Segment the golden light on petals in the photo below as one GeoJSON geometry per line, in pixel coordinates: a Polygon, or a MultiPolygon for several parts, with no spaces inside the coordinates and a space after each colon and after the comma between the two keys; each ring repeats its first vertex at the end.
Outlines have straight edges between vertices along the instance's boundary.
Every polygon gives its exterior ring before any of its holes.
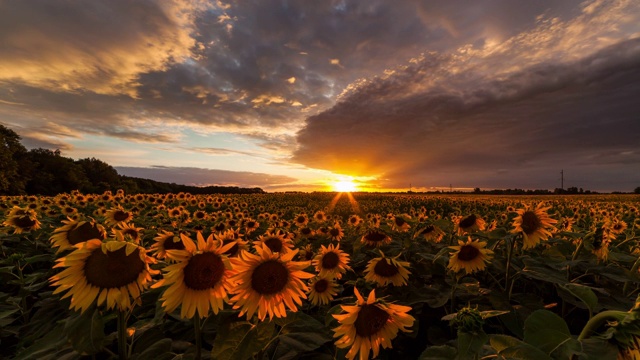
{"type": "Polygon", "coordinates": [[[240,309],[240,316],[246,314],[249,319],[256,313],[261,321],[268,315],[270,320],[274,317],[286,317],[286,307],[295,312],[302,303],[308,288],[302,280],[311,278],[315,275],[302,271],[309,266],[309,262],[302,262],[292,261],[298,250],[294,250],[285,254],[272,252],[267,245],[261,244],[256,247],[256,254],[252,254],[246,251],[242,251],[239,257],[231,259],[234,275],[231,280],[236,284],[235,295],[230,299],[234,309],[240,309]]]}
{"type": "Polygon", "coordinates": [[[349,254],[341,250],[340,249],[340,245],[334,247],[331,243],[328,247],[321,245],[320,253],[313,258],[311,266],[314,266],[320,277],[333,277],[340,279],[345,272],[350,269],[349,264],[349,254]]]}
{"type": "Polygon", "coordinates": [[[15,234],[19,234],[24,232],[28,232],[39,229],[41,224],[37,217],[37,213],[32,209],[22,209],[16,206],[14,206],[9,212],[6,217],[6,220],[1,224],[12,227],[15,234]]]}
{"type": "Polygon", "coordinates": [[[312,279],[308,284],[309,288],[308,296],[311,303],[316,306],[323,305],[328,305],[333,299],[337,294],[337,289],[338,287],[335,281],[332,277],[323,277],[319,276],[312,279]]]}
{"type": "Polygon", "coordinates": [[[173,312],[177,307],[181,306],[180,317],[185,318],[192,318],[197,314],[201,318],[206,317],[211,309],[216,315],[224,307],[224,302],[228,302],[228,294],[232,290],[233,284],[230,278],[232,274],[232,266],[228,258],[224,253],[231,248],[233,244],[222,245],[210,235],[206,240],[199,231],[196,236],[197,242],[182,233],[181,238],[186,250],[169,250],[165,251],[178,262],[168,266],[164,269],[164,278],[152,286],[154,288],[169,285],[161,297],[162,305],[167,313],[173,312]]]}
{"type": "Polygon", "coordinates": [[[557,220],[550,218],[546,211],[550,209],[550,207],[544,207],[544,203],[539,203],[535,209],[533,209],[526,205],[521,209],[517,209],[516,211],[518,215],[513,222],[513,233],[521,233],[523,236],[523,249],[526,249],[534,247],[542,240],[546,240],[552,235],[551,232],[553,225],[557,223],[557,220]]]}
{"type": "Polygon", "coordinates": [[[392,348],[391,341],[397,336],[398,331],[409,332],[415,320],[409,313],[411,307],[387,303],[377,300],[375,296],[375,290],[371,290],[366,302],[357,289],[353,290],[357,298],[357,302],[354,306],[342,305],[343,314],[331,315],[341,324],[334,331],[334,337],[339,338],[334,344],[339,348],[350,348],[346,355],[346,359],[353,360],[359,353],[359,360],[369,359],[369,355],[372,350],[374,359],[379,355],[380,348],[392,348]]]}
{"type": "Polygon", "coordinates": [[[146,249],[135,244],[123,241],[108,241],[104,243],[99,240],[90,240],[76,245],[76,249],[66,256],[57,260],[54,268],[65,267],[63,271],[50,278],[52,285],[57,287],[53,294],[68,291],[62,298],[71,297],[71,309],[81,309],[81,313],[89,308],[96,299],[99,306],[106,302],[107,310],[116,307],[120,310],[129,309],[132,305],[131,298],[134,303],[140,304],[140,294],[149,284],[151,277],[156,271],[150,269],[149,264],[154,262],[153,258],[146,256],[146,249]]]}
{"type": "Polygon", "coordinates": [[[365,279],[368,281],[374,282],[381,286],[385,286],[390,283],[396,286],[406,285],[410,272],[406,269],[411,266],[409,262],[397,260],[397,257],[391,258],[386,258],[383,253],[382,256],[370,260],[365,270],[365,279]]]}
{"type": "Polygon", "coordinates": [[[484,248],[488,243],[477,240],[473,241],[469,237],[467,241],[468,242],[458,241],[459,246],[449,246],[450,249],[455,250],[450,256],[448,268],[455,272],[463,270],[468,274],[478,271],[484,270],[487,262],[493,257],[493,251],[484,248]]]}
{"type": "Polygon", "coordinates": [[[94,239],[101,240],[101,241],[106,239],[106,231],[102,225],[96,223],[93,219],[90,221],[76,221],[72,219],[62,220],[63,226],[55,229],[52,236],[50,238],[50,242],[52,243],[52,247],[58,247],[56,253],[58,253],[66,250],[75,249],[75,245],[94,239]]]}

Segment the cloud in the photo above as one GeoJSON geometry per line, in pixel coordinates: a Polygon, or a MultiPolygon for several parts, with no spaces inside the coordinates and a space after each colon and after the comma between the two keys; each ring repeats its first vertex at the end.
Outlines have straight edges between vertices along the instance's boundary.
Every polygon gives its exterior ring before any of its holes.
{"type": "Polygon", "coordinates": [[[169,167],[163,166],[141,167],[120,167],[116,166],[115,168],[120,174],[133,177],[144,178],[165,182],[196,186],[210,186],[214,185],[223,186],[235,186],[248,188],[259,187],[265,189],[295,182],[297,179],[288,176],[249,172],[198,168],[192,167],[169,167]]]}
{"type": "Polygon", "coordinates": [[[64,2],[40,0],[29,2],[2,2],[0,14],[0,79],[26,84],[59,92],[78,92],[89,91],[101,94],[124,94],[137,97],[138,76],[142,73],[166,69],[169,65],[190,55],[190,49],[196,44],[190,34],[193,30],[193,15],[198,7],[195,3],[180,0],[159,2],[149,1],[132,2],[123,0],[80,2],[64,2]]]}
{"type": "Polygon", "coordinates": [[[377,176],[389,187],[405,188],[410,182],[417,186],[440,186],[452,183],[456,186],[550,188],[559,187],[559,171],[564,168],[580,177],[577,181],[594,190],[605,190],[607,181],[618,189],[628,190],[640,181],[637,134],[640,130],[637,114],[640,109],[635,96],[640,90],[640,33],[638,5],[632,2],[619,1],[587,4],[575,18],[564,21],[556,17],[539,17],[536,28],[515,35],[499,43],[463,47],[454,52],[426,53],[380,76],[355,82],[348,87],[334,107],[309,118],[297,137],[299,147],[291,160],[312,167],[346,174],[377,176]],[[611,167],[615,162],[623,162],[625,166],[611,167]]]}

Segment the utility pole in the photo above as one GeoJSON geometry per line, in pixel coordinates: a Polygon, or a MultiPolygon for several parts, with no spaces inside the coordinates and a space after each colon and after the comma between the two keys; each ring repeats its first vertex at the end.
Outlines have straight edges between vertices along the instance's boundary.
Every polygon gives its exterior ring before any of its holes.
{"type": "Polygon", "coordinates": [[[561,170],[561,190],[564,190],[564,183],[563,170],[561,170]]]}

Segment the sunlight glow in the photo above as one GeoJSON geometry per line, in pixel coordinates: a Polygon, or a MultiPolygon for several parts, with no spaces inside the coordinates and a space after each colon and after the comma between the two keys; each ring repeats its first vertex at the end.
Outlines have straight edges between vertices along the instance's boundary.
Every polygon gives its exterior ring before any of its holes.
{"type": "Polygon", "coordinates": [[[337,181],[332,184],[333,190],[339,192],[352,192],[357,190],[357,186],[353,180],[343,179],[344,180],[337,181]]]}

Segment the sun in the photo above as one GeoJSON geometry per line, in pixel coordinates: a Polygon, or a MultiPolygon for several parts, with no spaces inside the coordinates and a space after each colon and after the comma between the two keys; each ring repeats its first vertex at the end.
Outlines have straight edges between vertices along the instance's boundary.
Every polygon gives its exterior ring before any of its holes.
{"type": "Polygon", "coordinates": [[[335,181],[332,185],[334,191],[339,192],[352,192],[357,190],[357,186],[353,180],[338,180],[340,181],[335,181]]]}

